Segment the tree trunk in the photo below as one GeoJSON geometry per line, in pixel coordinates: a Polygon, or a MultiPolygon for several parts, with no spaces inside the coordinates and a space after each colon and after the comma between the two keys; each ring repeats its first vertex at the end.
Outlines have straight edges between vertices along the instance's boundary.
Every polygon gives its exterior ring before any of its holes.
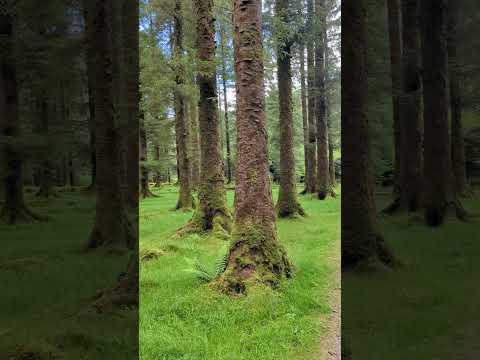
{"type": "Polygon", "coordinates": [[[181,0],[175,0],[174,11],[173,55],[176,66],[175,77],[174,105],[175,113],[175,125],[177,156],[177,162],[179,189],[179,197],[176,208],[186,210],[194,208],[194,201],[190,181],[190,164],[187,147],[189,136],[188,120],[185,113],[185,97],[183,88],[185,83],[185,70],[182,61],[184,49],[183,46],[183,16],[181,0]]]}
{"type": "Polygon", "coordinates": [[[460,66],[457,54],[458,34],[457,36],[458,17],[459,10],[458,3],[454,1],[450,1],[448,7],[448,32],[447,42],[449,62],[450,97],[451,119],[452,149],[453,172],[455,177],[456,193],[461,196],[465,195],[467,188],[464,139],[462,119],[462,104],[460,82],[460,66]]]}
{"type": "Polygon", "coordinates": [[[190,133],[191,137],[190,141],[191,149],[191,183],[192,189],[198,189],[200,182],[200,175],[201,171],[200,166],[200,140],[198,118],[198,103],[196,98],[193,98],[190,104],[190,113],[189,111],[190,119],[190,133]]]}
{"type": "Polygon", "coordinates": [[[393,191],[394,199],[399,199],[400,197],[403,180],[402,151],[402,146],[400,114],[400,97],[402,86],[402,79],[401,75],[402,69],[402,47],[401,24],[401,13],[400,0],[387,0],[388,22],[390,53],[390,67],[392,87],[392,99],[393,119],[394,141],[394,189],[393,191]]]}
{"type": "Polygon", "coordinates": [[[18,94],[14,46],[15,42],[13,16],[8,10],[0,15],[0,42],[2,50],[0,53],[0,115],[1,113],[0,122],[1,135],[5,137],[5,143],[2,145],[3,159],[6,171],[3,175],[2,184],[4,187],[4,203],[3,207],[0,211],[0,221],[11,225],[23,222],[29,222],[43,219],[26,207],[24,199],[23,184],[23,155],[18,148],[18,142],[20,135],[20,128],[18,109],[18,94]]]}
{"type": "Polygon", "coordinates": [[[140,115],[139,141],[140,143],[140,196],[143,198],[156,197],[150,190],[149,185],[149,171],[146,163],[148,160],[148,152],[147,139],[143,111],[140,115]]]}
{"type": "Polygon", "coordinates": [[[438,226],[443,223],[447,214],[447,210],[451,207],[455,209],[457,217],[462,218],[466,215],[456,197],[453,175],[452,176],[451,144],[449,132],[448,109],[449,102],[447,85],[448,73],[447,63],[448,59],[446,35],[447,14],[445,0],[423,0],[422,12],[423,28],[423,85],[425,136],[424,152],[425,200],[425,221],[428,226],[438,226]]]}
{"type": "Polygon", "coordinates": [[[250,284],[260,282],[276,288],[279,284],[280,280],[291,276],[292,268],[283,247],[278,240],[275,222],[275,209],[273,205],[268,165],[268,152],[265,107],[264,76],[262,36],[262,8],[260,0],[234,0],[236,90],[237,96],[237,148],[235,206],[235,225],[226,270],[217,282],[217,286],[225,292],[233,294],[246,292],[250,284]]]}
{"type": "MultiPolygon", "coordinates": [[[[301,93],[301,103],[303,126],[304,155],[304,181],[306,181],[306,178],[309,167],[308,146],[308,120],[307,97],[306,85],[305,64],[305,47],[303,41],[300,44],[299,54],[300,62],[300,71],[301,93]]],[[[306,192],[305,188],[302,193],[306,192]]]]}
{"type": "Polygon", "coordinates": [[[325,57],[326,39],[324,39],[324,34],[323,27],[326,26],[324,0],[316,0],[315,7],[317,21],[315,35],[316,33],[315,56],[315,86],[316,92],[315,96],[316,102],[316,138],[317,142],[316,183],[316,192],[319,200],[324,200],[329,192],[329,176],[328,153],[328,131],[326,117],[325,71],[325,57]]]}
{"type": "MultiPolygon", "coordinates": [[[[157,170],[155,173],[155,187],[157,188],[161,186],[161,175],[159,171],[157,170]]],[[[155,161],[158,163],[160,160],[160,148],[159,144],[155,144],[155,153],[154,151],[155,157],[155,161]]],[[[167,169],[168,173],[169,176],[169,169],[167,169]]],[[[170,184],[170,179],[168,181],[170,184]]]]}
{"type": "Polygon", "coordinates": [[[367,36],[366,0],[342,1],[342,33],[341,37],[342,63],[341,85],[342,93],[341,99],[342,111],[341,119],[342,133],[342,225],[342,268],[348,268],[377,258],[386,263],[392,263],[392,257],[386,248],[382,237],[377,228],[371,169],[369,134],[367,113],[368,95],[367,68],[366,64],[367,36]]]}
{"type": "Polygon", "coordinates": [[[139,110],[140,99],[139,78],[140,71],[139,64],[139,0],[124,0],[122,8],[122,24],[123,32],[122,36],[123,54],[126,94],[125,104],[126,112],[126,121],[125,128],[127,132],[125,135],[126,141],[126,197],[128,208],[133,217],[138,215],[139,199],[139,110]]]}
{"type": "Polygon", "coordinates": [[[115,99],[119,96],[118,89],[115,85],[114,78],[113,26],[114,18],[112,0],[95,2],[94,9],[93,49],[95,49],[96,58],[95,65],[95,85],[94,89],[95,103],[95,118],[97,177],[97,196],[95,222],[88,245],[89,249],[108,245],[136,247],[136,238],[128,218],[126,200],[123,195],[121,184],[124,166],[121,152],[122,138],[116,121],[118,117],[115,99]]]}
{"type": "Polygon", "coordinates": [[[222,77],[223,89],[224,101],[225,131],[226,147],[227,157],[226,161],[227,169],[227,182],[229,185],[232,181],[232,167],[230,138],[229,127],[228,109],[227,88],[226,58],[225,55],[225,48],[226,36],[223,26],[220,32],[221,40],[221,45],[222,67],[222,77]]]}
{"type": "Polygon", "coordinates": [[[307,27],[308,31],[307,38],[307,64],[308,108],[308,144],[307,148],[308,166],[305,178],[305,193],[315,193],[316,183],[316,129],[315,86],[314,45],[313,37],[312,33],[314,29],[313,22],[313,0],[308,0],[307,7],[307,27]]]}
{"type": "MultiPolygon", "coordinates": [[[[294,135],[292,109],[292,85],[291,62],[291,53],[292,43],[287,34],[284,39],[278,38],[277,63],[277,72],[279,104],[280,147],[280,184],[277,205],[276,205],[278,217],[290,217],[298,215],[304,215],[304,211],[297,199],[296,186],[295,160],[294,155],[294,135]]],[[[290,20],[288,16],[288,0],[276,0],[276,9],[275,9],[277,21],[281,22],[283,26],[288,27],[290,20]]]]}
{"type": "Polygon", "coordinates": [[[231,216],[226,204],[226,193],[224,185],[224,168],[222,156],[221,135],[217,98],[215,59],[215,27],[213,15],[213,0],[195,0],[197,15],[196,31],[197,35],[196,41],[198,62],[200,69],[197,80],[200,92],[199,107],[199,128],[200,132],[201,168],[199,194],[199,206],[188,226],[192,231],[204,231],[211,230],[224,236],[231,232],[231,216]]]}

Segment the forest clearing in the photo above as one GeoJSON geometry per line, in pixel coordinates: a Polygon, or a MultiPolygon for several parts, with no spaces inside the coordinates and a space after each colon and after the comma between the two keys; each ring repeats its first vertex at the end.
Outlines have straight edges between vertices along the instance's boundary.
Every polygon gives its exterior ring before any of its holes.
{"type": "MultiPolygon", "coordinates": [[[[314,356],[320,347],[320,339],[327,335],[334,336],[336,330],[328,327],[328,319],[333,311],[329,299],[338,286],[340,235],[340,197],[323,202],[313,199],[308,195],[299,198],[309,216],[277,221],[279,240],[285,247],[296,269],[294,277],[282,283],[280,292],[265,286],[259,286],[249,292],[248,296],[230,297],[213,290],[201,277],[215,275],[215,265],[225,254],[228,249],[228,241],[208,234],[177,237],[176,231],[191,216],[191,212],[173,212],[177,196],[177,187],[166,185],[154,193],[159,197],[142,200],[140,212],[140,255],[141,259],[140,284],[140,359],[174,359],[245,360],[320,359],[314,356]]],[[[233,191],[227,191],[229,208],[233,203],[233,191]]],[[[279,187],[274,187],[274,197],[279,187]]]]}

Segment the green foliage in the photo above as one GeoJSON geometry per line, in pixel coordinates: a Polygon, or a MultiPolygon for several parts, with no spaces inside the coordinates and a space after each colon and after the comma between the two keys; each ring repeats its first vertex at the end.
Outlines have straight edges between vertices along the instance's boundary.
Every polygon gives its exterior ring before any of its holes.
{"type": "Polygon", "coordinates": [[[189,266],[185,271],[193,274],[202,281],[207,283],[212,281],[216,279],[224,273],[228,263],[229,254],[227,245],[225,245],[220,247],[220,253],[212,265],[201,261],[198,257],[192,258],[185,258],[185,260],[189,266]]]}
{"type": "MultiPolygon", "coordinates": [[[[334,280],[334,275],[339,269],[340,228],[339,224],[340,198],[322,202],[302,196],[302,204],[311,216],[304,219],[278,221],[279,237],[297,268],[295,278],[282,285],[281,291],[277,292],[265,287],[252,288],[247,297],[231,298],[220,294],[201,281],[195,272],[185,270],[189,263],[185,258],[198,259],[211,277],[214,268],[221,269],[221,259],[224,254],[225,241],[211,236],[187,236],[180,238],[170,238],[192,215],[170,211],[177,198],[176,187],[165,186],[158,194],[159,198],[147,199],[141,202],[140,248],[163,248],[174,243],[180,250],[141,264],[140,279],[140,358],[149,359],[270,360],[304,359],[316,351],[320,337],[325,334],[325,320],[331,312],[328,296],[338,285],[334,280]],[[155,214],[148,222],[143,222],[143,214],[155,214]]],[[[227,191],[229,206],[233,205],[233,191],[227,191]]],[[[279,190],[274,188],[274,198],[279,190]]]]}

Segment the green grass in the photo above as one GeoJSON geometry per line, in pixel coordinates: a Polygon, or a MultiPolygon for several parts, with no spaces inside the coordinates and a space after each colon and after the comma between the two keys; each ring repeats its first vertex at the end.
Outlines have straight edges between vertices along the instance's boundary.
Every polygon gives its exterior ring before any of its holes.
{"type": "MultiPolygon", "coordinates": [[[[467,224],[451,220],[439,229],[428,228],[417,221],[409,220],[406,214],[383,219],[382,224],[385,237],[399,259],[406,265],[396,271],[388,270],[366,273],[342,273],[342,301],[343,333],[350,345],[355,360],[383,360],[428,359],[443,360],[480,358],[480,345],[478,341],[480,322],[478,315],[478,301],[480,294],[478,283],[480,276],[480,248],[479,225],[480,203],[478,195],[462,202],[473,218],[467,224]]],[[[389,197],[383,197],[379,202],[379,208],[385,205],[389,197]]]]}
{"type": "Polygon", "coordinates": [[[477,112],[473,111],[464,111],[462,115],[463,115],[463,123],[464,129],[468,131],[471,128],[480,126],[480,116],[477,112]]]}
{"type": "Polygon", "coordinates": [[[136,311],[119,311],[114,313],[100,315],[88,310],[91,299],[99,290],[113,285],[120,272],[124,271],[128,256],[110,255],[100,251],[87,254],[81,251],[84,247],[90,233],[95,211],[94,199],[79,193],[64,192],[58,198],[47,201],[28,196],[26,201],[36,212],[49,215],[52,219],[48,222],[27,224],[15,226],[0,225],[0,237],[2,249],[0,253],[0,311],[1,315],[0,328],[0,360],[13,352],[28,351],[45,354],[49,352],[67,359],[132,359],[131,351],[136,341],[136,311]]]}
{"type": "MultiPolygon", "coordinates": [[[[302,203],[310,217],[304,219],[282,220],[278,222],[279,239],[286,247],[290,258],[297,268],[296,276],[284,284],[280,292],[261,287],[254,289],[246,297],[232,298],[219,294],[200,281],[190,270],[192,259],[197,258],[208,267],[212,267],[216,260],[223,255],[229,243],[213,237],[193,235],[181,238],[172,238],[172,234],[191,218],[191,213],[172,211],[177,199],[176,188],[167,186],[158,192],[159,197],[145,200],[141,203],[140,226],[140,252],[144,255],[154,251],[161,256],[141,262],[140,335],[140,358],[144,360],[188,360],[257,360],[308,359],[309,355],[316,352],[320,336],[325,333],[326,316],[331,312],[328,302],[330,292],[336,286],[333,275],[339,267],[339,248],[340,198],[323,202],[302,196],[302,203]]],[[[228,191],[228,199],[231,207],[233,200],[233,191],[228,191]]]]}

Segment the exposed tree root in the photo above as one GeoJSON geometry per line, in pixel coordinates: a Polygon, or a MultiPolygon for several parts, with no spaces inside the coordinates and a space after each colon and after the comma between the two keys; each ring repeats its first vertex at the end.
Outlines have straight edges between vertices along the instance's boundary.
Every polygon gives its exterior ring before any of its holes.
{"type": "Polygon", "coordinates": [[[188,234],[210,232],[216,237],[224,239],[228,239],[232,230],[232,223],[233,221],[228,209],[218,210],[216,212],[213,216],[207,216],[199,207],[195,212],[191,220],[184,226],[177,231],[177,236],[183,236],[188,234]]]}
{"type": "Polygon", "coordinates": [[[468,214],[463,206],[460,201],[456,200],[445,203],[443,207],[425,207],[425,221],[428,226],[435,227],[442,225],[450,214],[454,214],[457,219],[461,221],[467,221],[468,214]]]}
{"type": "Polygon", "coordinates": [[[280,208],[277,203],[277,216],[280,218],[294,218],[298,216],[304,217],[306,214],[303,208],[298,201],[294,206],[288,206],[290,207],[283,206],[280,208]]]}
{"type": "Polygon", "coordinates": [[[13,207],[15,208],[5,206],[0,213],[0,222],[12,225],[20,223],[30,223],[38,221],[48,221],[49,219],[48,217],[37,214],[28,208],[26,205],[23,204],[19,207],[13,207]]]}
{"type": "Polygon", "coordinates": [[[149,198],[154,198],[158,197],[157,195],[152,192],[148,187],[147,189],[143,189],[141,192],[141,197],[142,199],[149,198]]]}
{"type": "Polygon", "coordinates": [[[121,274],[119,277],[118,282],[114,287],[101,291],[94,297],[92,306],[100,313],[110,310],[117,307],[138,307],[139,301],[138,293],[139,289],[139,264],[138,257],[134,255],[130,261],[126,272],[121,274]]]}

